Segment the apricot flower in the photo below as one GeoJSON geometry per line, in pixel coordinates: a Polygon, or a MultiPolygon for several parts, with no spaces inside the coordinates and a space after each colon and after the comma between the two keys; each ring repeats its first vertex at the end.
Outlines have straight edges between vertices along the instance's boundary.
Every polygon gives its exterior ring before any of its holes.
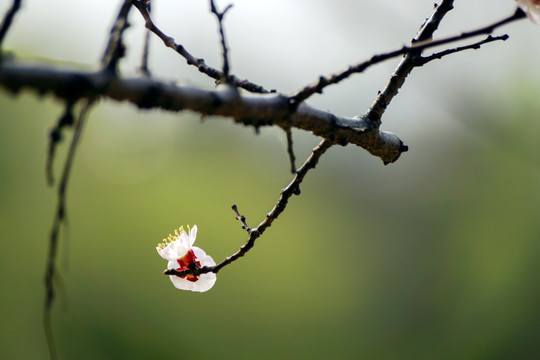
{"type": "MultiPolygon", "coordinates": [[[[188,233],[181,227],[175,231],[175,235],[170,235],[159,244],[156,248],[160,256],[168,261],[168,269],[175,269],[179,271],[190,269],[195,269],[207,266],[212,266],[216,265],[212,257],[206,254],[202,249],[192,246],[195,241],[197,233],[197,226],[195,225],[190,229],[188,225],[188,233]]],[[[211,272],[195,276],[190,274],[181,277],[174,275],[169,276],[176,289],[189,290],[197,292],[203,292],[209,290],[214,284],[216,280],[216,274],[211,272]]]]}

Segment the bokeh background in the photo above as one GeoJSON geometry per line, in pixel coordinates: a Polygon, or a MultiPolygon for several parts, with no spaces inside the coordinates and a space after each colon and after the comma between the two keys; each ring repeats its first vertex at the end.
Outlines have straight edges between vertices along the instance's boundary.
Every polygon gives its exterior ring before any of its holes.
{"type": "MultiPolygon", "coordinates": [[[[511,39],[435,61],[413,72],[383,118],[383,129],[397,133],[411,148],[397,163],[386,166],[357,146],[333,147],[304,181],[301,193],[245,257],[220,272],[215,287],[204,294],[178,291],[161,273],[167,264],[154,252],[157,243],[180,225],[198,224],[197,244],[219,261],[237,250],[246,238],[229,207],[236,203],[251,226],[261,222],[291,178],[283,132],[264,128],[259,135],[222,117],[200,120],[197,114],[138,110],[131,105],[104,101],[92,110],[76,159],[68,191],[68,225],[62,233],[58,261],[60,286],[53,312],[53,325],[60,359],[540,359],[540,248],[540,141],[540,28],[524,20],[496,31],[509,34],[511,39]]],[[[225,21],[234,74],[286,93],[379,52],[394,49],[409,41],[433,6],[432,0],[295,0],[236,0],[225,21]]],[[[15,97],[0,89],[0,359],[46,359],[48,355],[42,322],[46,254],[55,205],[55,189],[47,186],[44,172],[48,131],[62,112],[61,102],[25,91],[15,97]]],[[[52,1],[25,0],[4,47],[22,58],[96,70],[119,1],[52,1]]],[[[215,68],[221,65],[216,23],[204,0],[154,0],[155,20],[159,27],[215,68]]],[[[365,112],[398,62],[397,58],[329,89],[310,100],[310,104],[348,117],[365,112]]],[[[516,4],[510,0],[455,0],[455,8],[442,23],[438,36],[469,30],[511,14],[516,4]]],[[[154,38],[151,44],[151,71],[159,78],[210,88],[214,84],[154,38]]],[[[121,70],[126,75],[135,75],[142,49],[143,23],[134,9],[127,37],[128,53],[121,70]]],[[[307,132],[293,131],[298,159],[304,159],[319,140],[307,132]]],[[[62,143],[55,161],[55,174],[59,175],[68,144],[62,143]]],[[[2,14],[12,1],[0,0],[2,14]]]]}

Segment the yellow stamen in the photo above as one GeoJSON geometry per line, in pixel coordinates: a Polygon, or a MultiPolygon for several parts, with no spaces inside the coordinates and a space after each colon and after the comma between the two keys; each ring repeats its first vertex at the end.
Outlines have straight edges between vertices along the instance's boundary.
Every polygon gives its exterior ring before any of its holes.
{"type": "MultiPolygon", "coordinates": [[[[161,250],[167,246],[181,236],[185,231],[182,225],[181,227],[174,231],[174,235],[170,234],[168,236],[166,239],[164,238],[162,243],[159,243],[157,247],[161,250]]],[[[188,224],[188,229],[190,232],[190,228],[188,224]]]]}

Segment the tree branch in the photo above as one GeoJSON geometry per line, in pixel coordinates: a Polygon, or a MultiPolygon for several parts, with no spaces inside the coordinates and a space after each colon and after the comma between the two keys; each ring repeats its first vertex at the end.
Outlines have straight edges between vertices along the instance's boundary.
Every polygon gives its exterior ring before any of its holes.
{"type": "Polygon", "coordinates": [[[52,92],[58,98],[73,102],[81,98],[99,96],[105,97],[118,101],[128,101],[141,108],[158,108],[171,111],[190,110],[206,115],[218,115],[232,118],[236,122],[256,127],[276,125],[285,128],[292,127],[308,131],[333,143],[344,145],[350,143],[360,146],[373,155],[378,157],[385,163],[391,163],[397,160],[402,152],[408,149],[395,134],[374,129],[370,123],[362,118],[344,118],[302,103],[292,115],[287,97],[279,94],[255,95],[242,95],[235,88],[225,87],[214,90],[206,90],[185,86],[179,86],[142,77],[138,78],[119,78],[105,71],[91,72],[59,70],[43,66],[27,66],[5,62],[0,68],[0,85],[14,93],[24,88],[32,89],[41,94],[52,92]]]}
{"type": "MultiPolygon", "coordinates": [[[[160,38],[166,46],[172,49],[186,59],[187,63],[196,67],[200,72],[205,74],[219,82],[224,78],[224,74],[218,70],[207,65],[203,59],[194,57],[182,45],[175,43],[173,38],[163,33],[153,22],[149,13],[148,13],[145,0],[133,0],[133,5],[139,10],[145,21],[145,26],[148,29],[160,38]]],[[[272,93],[276,90],[267,90],[263,87],[247,80],[241,80],[233,75],[229,75],[229,84],[243,89],[253,93],[272,93]]]]}
{"type": "Polygon", "coordinates": [[[453,0],[443,0],[440,6],[436,6],[432,14],[422,25],[410,46],[405,46],[396,50],[378,54],[362,62],[352,66],[341,72],[327,76],[322,76],[315,82],[305,87],[289,97],[290,104],[293,108],[316,93],[321,93],[325,87],[339,83],[354,74],[361,73],[371,66],[401,55],[405,55],[392,76],[385,90],[381,92],[367,113],[363,116],[374,122],[374,126],[378,128],[381,123],[381,118],[386,108],[399,89],[414,66],[415,59],[419,59],[422,51],[428,48],[439,46],[484,34],[491,34],[495,29],[508,23],[527,17],[519,7],[514,14],[504,19],[470,32],[464,32],[458,35],[448,37],[437,40],[431,40],[434,32],[445,14],[453,8],[453,0]]]}
{"type": "MultiPolygon", "coordinates": [[[[379,127],[381,124],[381,119],[384,112],[391,101],[403,84],[413,68],[417,66],[417,60],[421,55],[421,51],[425,49],[424,45],[433,45],[441,41],[436,42],[431,40],[441,21],[448,12],[453,9],[453,0],[443,0],[440,6],[435,4],[434,9],[430,17],[425,20],[417,34],[412,41],[412,47],[416,48],[416,51],[410,51],[405,55],[396,68],[383,91],[380,92],[370,108],[364,116],[365,118],[374,123],[374,126],[379,127]]],[[[444,43],[456,41],[446,39],[444,43]]]]}

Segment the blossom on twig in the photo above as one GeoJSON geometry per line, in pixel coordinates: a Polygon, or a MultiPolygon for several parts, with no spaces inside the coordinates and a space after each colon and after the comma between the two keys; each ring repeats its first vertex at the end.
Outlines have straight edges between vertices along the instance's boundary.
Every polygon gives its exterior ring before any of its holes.
{"type": "MultiPolygon", "coordinates": [[[[179,271],[188,270],[195,270],[207,266],[216,266],[215,261],[200,248],[192,246],[195,241],[197,233],[197,226],[195,225],[190,229],[188,225],[188,233],[181,227],[175,231],[175,235],[171,235],[156,247],[160,256],[168,261],[168,269],[175,269],[179,271]]],[[[216,273],[209,272],[204,274],[196,275],[189,274],[182,276],[171,275],[170,278],[175,287],[182,290],[189,290],[197,292],[203,292],[209,290],[214,284],[216,280],[216,273]]]]}
{"type": "Polygon", "coordinates": [[[518,5],[527,15],[530,20],[539,25],[540,25],[540,0],[517,0],[518,5]]]}

